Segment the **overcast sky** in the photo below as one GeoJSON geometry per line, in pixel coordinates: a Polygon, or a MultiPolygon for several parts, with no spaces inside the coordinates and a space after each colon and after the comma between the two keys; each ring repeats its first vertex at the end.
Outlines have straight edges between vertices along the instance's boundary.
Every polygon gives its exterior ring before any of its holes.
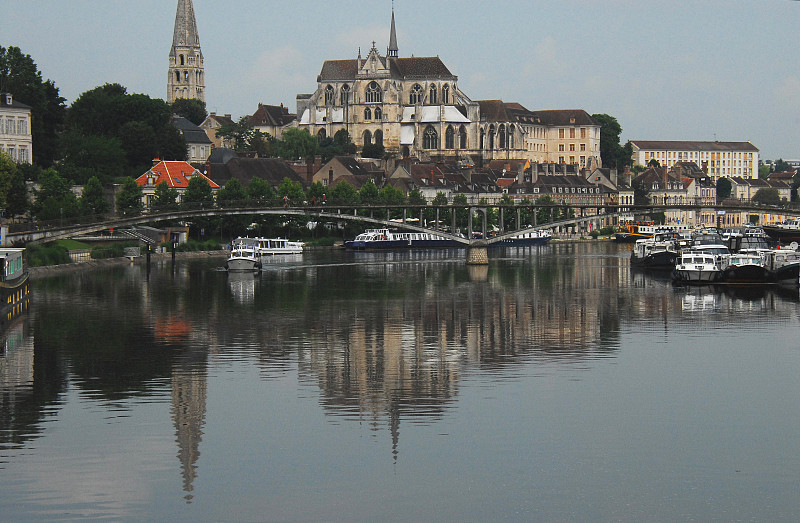
{"type": "MultiPolygon", "coordinates": [[[[492,0],[395,0],[399,56],[438,56],[459,79],[459,88],[474,100],[495,99],[519,103],[532,110],[581,108],[590,113],[607,113],[617,118],[623,128],[622,139],[750,141],[761,150],[762,159],[800,159],[800,71],[797,66],[800,49],[800,2],[785,0],[492,0]]],[[[355,58],[360,47],[364,56],[374,41],[383,55],[388,44],[391,0],[229,0],[193,0],[205,64],[207,109],[236,117],[255,112],[258,103],[288,105],[294,113],[296,93],[313,93],[323,60],[355,58]]],[[[0,20],[0,46],[16,45],[33,58],[44,78],[53,80],[69,104],[81,93],[107,82],[122,83],[130,91],[166,99],[167,71],[177,0],[29,0],[6,7],[0,20]]]]}

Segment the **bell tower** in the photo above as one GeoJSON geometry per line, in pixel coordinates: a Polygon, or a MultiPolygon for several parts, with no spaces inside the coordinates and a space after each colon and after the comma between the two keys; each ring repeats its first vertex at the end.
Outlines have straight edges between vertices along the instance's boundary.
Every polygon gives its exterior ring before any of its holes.
{"type": "Polygon", "coordinates": [[[172,47],[169,54],[169,63],[167,89],[167,102],[171,103],[180,98],[195,98],[205,102],[205,83],[202,52],[200,47],[196,22],[192,0],[178,0],[172,47]]]}

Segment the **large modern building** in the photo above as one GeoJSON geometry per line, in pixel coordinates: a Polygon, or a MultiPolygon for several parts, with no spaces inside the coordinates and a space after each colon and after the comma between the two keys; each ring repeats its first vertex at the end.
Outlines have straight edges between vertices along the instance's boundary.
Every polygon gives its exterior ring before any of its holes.
{"type": "Polygon", "coordinates": [[[344,129],[359,148],[369,144],[381,144],[387,152],[403,157],[416,157],[421,160],[504,159],[524,159],[536,162],[555,162],[573,164],[583,168],[600,166],[600,126],[584,110],[552,111],[531,111],[517,103],[506,103],[499,100],[473,101],[458,87],[458,77],[452,73],[439,57],[399,57],[394,12],[392,12],[389,44],[385,56],[380,54],[374,43],[364,58],[359,50],[356,58],[325,61],[317,78],[317,88],[313,93],[297,95],[298,126],[320,137],[331,137],[344,129]]]}
{"type": "Polygon", "coordinates": [[[0,151],[7,153],[16,163],[32,163],[31,108],[27,105],[16,101],[11,93],[0,93],[0,151]]]}
{"type": "Polygon", "coordinates": [[[672,168],[677,162],[694,162],[715,181],[721,177],[730,177],[737,176],[745,178],[758,178],[759,150],[749,142],[687,141],[658,141],[632,140],[634,165],[646,166],[654,159],[663,167],[672,168]]]}
{"type": "Polygon", "coordinates": [[[205,83],[203,57],[200,46],[196,22],[192,0],[179,0],[178,3],[174,28],[173,41],[169,55],[169,61],[167,91],[167,102],[171,103],[180,98],[205,100],[205,83]]]}

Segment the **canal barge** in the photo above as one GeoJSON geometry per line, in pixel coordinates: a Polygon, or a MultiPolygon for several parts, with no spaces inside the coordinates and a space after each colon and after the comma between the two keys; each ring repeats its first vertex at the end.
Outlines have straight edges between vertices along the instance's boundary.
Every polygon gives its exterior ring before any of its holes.
{"type": "Polygon", "coordinates": [[[29,275],[24,265],[24,248],[0,248],[0,317],[3,321],[11,319],[23,310],[27,308],[29,291],[29,275]]]}
{"type": "Polygon", "coordinates": [[[364,232],[358,235],[354,240],[345,242],[344,247],[348,249],[358,250],[373,249],[389,249],[423,247],[425,248],[440,247],[460,247],[463,245],[456,240],[432,233],[416,232],[398,232],[383,228],[377,229],[368,229],[364,232]]]}

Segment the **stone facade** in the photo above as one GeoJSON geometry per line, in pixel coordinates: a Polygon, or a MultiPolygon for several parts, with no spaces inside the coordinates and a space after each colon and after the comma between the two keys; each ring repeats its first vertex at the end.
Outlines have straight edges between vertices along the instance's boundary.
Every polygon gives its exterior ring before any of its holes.
{"type": "Polygon", "coordinates": [[[727,177],[740,176],[746,178],[758,178],[759,150],[749,142],[669,141],[657,141],[631,140],[634,164],[646,166],[653,160],[658,161],[659,165],[669,168],[680,162],[694,162],[710,176],[715,182],[721,177],[727,177]]]}
{"type": "Polygon", "coordinates": [[[0,93],[0,151],[8,154],[15,163],[32,163],[31,108],[27,105],[16,101],[11,93],[0,93]]]}
{"type": "Polygon", "coordinates": [[[462,161],[502,159],[522,159],[537,162],[557,162],[595,168],[601,166],[599,146],[600,126],[583,110],[561,111],[531,111],[516,103],[505,103],[499,100],[473,101],[458,87],[458,77],[449,70],[439,57],[399,58],[393,12],[390,41],[385,57],[380,54],[374,43],[365,58],[359,49],[357,58],[325,61],[317,78],[317,88],[313,93],[297,95],[298,126],[320,137],[332,137],[340,130],[346,130],[357,147],[378,143],[390,154],[404,158],[415,157],[423,161],[462,161]]]}
{"type": "Polygon", "coordinates": [[[179,0],[177,8],[174,30],[173,43],[169,55],[169,62],[167,88],[167,102],[171,103],[180,98],[195,99],[205,101],[205,83],[203,57],[200,46],[192,0],[179,0]]]}

